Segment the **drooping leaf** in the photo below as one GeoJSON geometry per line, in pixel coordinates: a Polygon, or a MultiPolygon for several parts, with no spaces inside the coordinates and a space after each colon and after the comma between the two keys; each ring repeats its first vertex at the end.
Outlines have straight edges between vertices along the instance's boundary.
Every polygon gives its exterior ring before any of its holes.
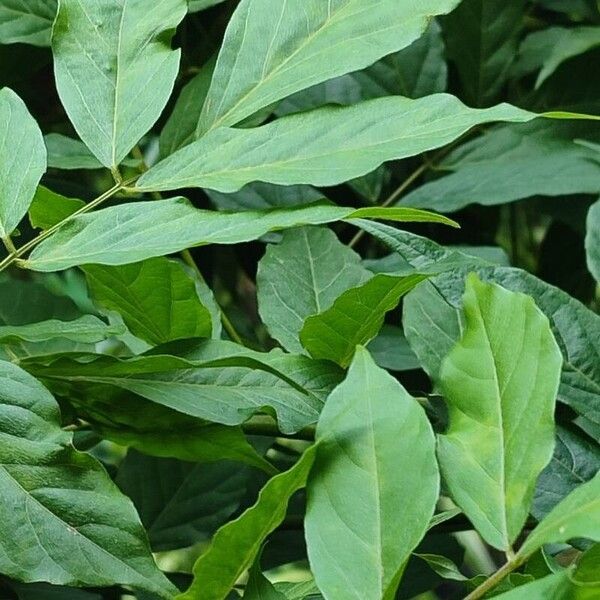
{"type": "Polygon", "coordinates": [[[527,538],[517,553],[517,558],[528,557],[544,544],[565,542],[574,538],[585,538],[600,542],[600,472],[593,479],[579,486],[558,504],[533,531],[527,538]]]}
{"type": "Polygon", "coordinates": [[[79,265],[96,264],[118,265],[136,262],[149,258],[177,252],[189,247],[210,244],[234,244],[256,239],[271,231],[311,224],[323,224],[345,219],[380,218],[404,221],[431,221],[452,224],[438,215],[406,209],[370,209],[355,209],[324,204],[260,211],[245,211],[228,213],[196,209],[184,197],[169,200],[127,203],[73,218],[53,235],[35,248],[23,266],[38,271],[56,271],[79,265]]]}
{"type": "Polygon", "coordinates": [[[394,378],[376,366],[366,350],[359,348],[345,381],[337,387],[328,399],[317,428],[317,455],[308,486],[307,512],[305,525],[309,559],[317,584],[327,598],[388,600],[394,597],[406,561],[427,530],[438,497],[439,481],[433,432],[424,412],[418,404],[394,378]]]}
{"type": "Polygon", "coordinates": [[[507,2],[500,0],[463,0],[453,12],[442,20],[449,58],[455,63],[467,102],[476,106],[486,106],[495,101],[507,78],[509,69],[517,51],[518,38],[526,11],[526,0],[514,0],[507,2]]]}
{"type": "Polygon", "coordinates": [[[449,429],[438,439],[438,458],[450,493],[486,541],[498,549],[509,550],[526,521],[538,476],[550,460],[554,444],[554,406],[559,383],[562,356],[553,336],[547,319],[530,297],[506,290],[497,285],[483,283],[474,275],[469,275],[463,303],[465,331],[461,339],[444,360],[440,369],[439,380],[448,405],[449,429]]]}
{"type": "Polygon", "coordinates": [[[102,164],[94,155],[82,141],[61,134],[51,133],[44,136],[44,140],[48,154],[48,167],[65,170],[84,169],[89,169],[91,170],[103,168],[102,164]]]}
{"type": "Polygon", "coordinates": [[[255,352],[229,342],[213,340],[197,343],[179,357],[161,353],[166,351],[167,347],[156,350],[157,354],[125,359],[98,356],[92,363],[87,355],[82,362],[67,358],[59,359],[47,365],[31,364],[27,367],[38,376],[71,382],[85,387],[90,384],[108,384],[131,392],[179,412],[212,422],[228,425],[238,425],[255,413],[265,408],[277,415],[281,431],[289,433],[299,430],[316,421],[327,396],[340,379],[340,370],[333,364],[275,350],[269,353],[255,352]]]}
{"type": "Polygon", "coordinates": [[[0,5],[0,44],[25,43],[40,46],[49,46],[53,21],[56,14],[58,0],[1,0],[0,5]]]}
{"type": "Polygon", "coordinates": [[[332,360],[344,367],[348,365],[352,359],[356,346],[368,343],[376,336],[382,326],[386,313],[397,306],[401,298],[426,277],[422,275],[412,275],[405,277],[399,277],[380,274],[369,279],[366,283],[348,290],[340,295],[329,309],[306,319],[300,333],[300,340],[308,352],[315,358],[332,360]]]}
{"type": "Polygon", "coordinates": [[[201,110],[209,88],[216,60],[212,59],[201,67],[200,71],[188,82],[181,92],[170,116],[160,134],[160,157],[163,158],[173,153],[194,140],[198,122],[200,118],[201,110]]]}
{"type": "Polygon", "coordinates": [[[581,193],[596,193],[600,186],[600,170],[593,160],[594,151],[574,143],[575,138],[600,139],[600,130],[596,125],[554,121],[500,126],[463,145],[445,158],[439,167],[451,173],[420,187],[400,201],[402,205],[427,208],[446,213],[458,210],[470,204],[497,205],[537,195],[554,196],[581,193]]]}
{"type": "Polygon", "coordinates": [[[0,237],[6,238],[13,232],[29,208],[37,186],[46,168],[46,151],[41,132],[36,122],[29,113],[23,101],[10,88],[2,88],[0,92],[0,122],[3,126],[0,130],[0,237]]]}
{"type": "Polygon", "coordinates": [[[214,128],[232,126],[261,109],[298,91],[340,75],[367,67],[380,58],[406,47],[424,32],[431,16],[448,12],[456,5],[456,0],[428,0],[414,4],[399,3],[394,0],[334,0],[324,3],[319,0],[242,0],[234,14],[228,27],[198,128],[198,135],[214,128]]]}
{"type": "Polygon", "coordinates": [[[112,266],[88,265],[84,269],[91,294],[97,304],[105,308],[119,313],[132,333],[154,346],[177,339],[199,337],[210,337],[212,330],[211,316],[208,310],[201,302],[196,289],[195,283],[188,275],[180,263],[160,257],[128,265],[112,266]]]}
{"type": "Polygon", "coordinates": [[[255,560],[262,544],[267,537],[284,519],[289,500],[294,493],[306,485],[306,481],[314,460],[314,446],[306,451],[298,462],[289,470],[272,478],[263,488],[256,503],[235,520],[226,524],[217,532],[208,548],[194,564],[194,580],[190,588],[184,593],[177,596],[177,600],[224,600],[236,581],[255,560]]]}
{"type": "Polygon", "coordinates": [[[86,315],[71,321],[64,321],[52,320],[16,326],[12,325],[0,326],[0,343],[27,342],[38,343],[60,338],[75,342],[90,344],[98,342],[124,332],[124,328],[107,324],[93,315],[86,315]]]}
{"type": "Polygon", "coordinates": [[[155,165],[138,180],[136,187],[141,191],[160,191],[191,187],[203,187],[231,193],[253,181],[263,181],[279,184],[310,184],[322,186],[334,185],[368,173],[386,161],[408,157],[447,144],[475,125],[492,121],[526,122],[536,117],[532,113],[504,104],[485,110],[477,110],[466,107],[455,97],[445,94],[437,94],[418,99],[398,97],[379,98],[347,107],[328,107],[282,118],[261,127],[246,129],[218,128],[155,165]]]}
{"type": "MultiPolygon", "coordinates": [[[[558,400],[568,405],[592,423],[600,424],[600,362],[597,358],[600,354],[600,318],[568,294],[519,269],[500,267],[472,267],[484,281],[495,282],[510,290],[527,294],[532,297],[548,318],[563,355],[563,368],[558,396],[558,400]]],[[[407,296],[405,304],[405,331],[408,340],[424,368],[435,380],[439,376],[440,350],[449,349],[460,331],[460,308],[466,270],[457,270],[437,277],[429,282],[422,284],[407,296]]]]}
{"type": "Polygon", "coordinates": [[[587,219],[587,230],[585,243],[586,247],[588,268],[598,282],[600,282],[600,201],[598,201],[590,208],[587,219]]]}
{"type": "Polygon", "coordinates": [[[558,426],[556,434],[556,444],[553,457],[538,479],[533,506],[531,511],[534,517],[540,521],[565,497],[578,486],[593,478],[600,469],[600,448],[585,436],[570,429],[558,426]]]}
{"type": "Polygon", "coordinates": [[[59,223],[84,206],[84,202],[78,199],[68,198],[40,185],[36,191],[28,213],[32,227],[44,229],[47,229],[59,223]]]}
{"type": "Polygon", "coordinates": [[[339,241],[335,234],[327,228],[305,227],[284,232],[281,243],[269,246],[265,255],[259,263],[257,275],[257,289],[260,314],[272,337],[278,340],[287,351],[299,353],[304,352],[298,337],[307,317],[324,312],[329,308],[341,293],[362,283],[372,275],[362,266],[360,256],[339,241]]]}
{"type": "Polygon", "coordinates": [[[132,499],[148,535],[153,551],[163,551],[186,547],[210,538],[215,532],[239,506],[245,492],[250,473],[246,466],[230,462],[214,462],[210,464],[189,463],[172,459],[150,457],[130,450],[119,468],[116,483],[124,493],[132,499]]]}
{"type": "Polygon", "coordinates": [[[159,117],[171,93],[178,70],[180,52],[171,50],[170,41],[174,30],[186,14],[187,5],[185,0],[165,0],[150,6],[143,0],[131,0],[121,3],[82,3],[77,0],[61,0],[53,31],[52,41],[57,88],[64,107],[80,137],[104,166],[115,169],[159,117]]]}
{"type": "Polygon", "coordinates": [[[0,362],[2,409],[0,419],[3,440],[0,445],[1,479],[3,501],[0,506],[2,524],[8,529],[19,533],[15,536],[3,535],[0,544],[0,572],[25,582],[44,581],[58,585],[103,586],[119,583],[150,591],[165,599],[170,598],[174,589],[156,567],[149,550],[143,530],[131,503],[121,495],[100,464],[90,456],[75,451],[71,444],[71,435],[61,430],[59,409],[53,397],[38,381],[11,363],[0,362]]]}

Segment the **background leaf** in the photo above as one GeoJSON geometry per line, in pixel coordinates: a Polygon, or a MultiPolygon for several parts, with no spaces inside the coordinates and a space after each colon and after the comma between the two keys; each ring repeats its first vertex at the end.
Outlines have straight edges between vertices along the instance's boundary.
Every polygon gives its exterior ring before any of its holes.
{"type": "Polygon", "coordinates": [[[423,411],[396,380],[376,366],[366,350],[359,348],[345,381],[331,393],[317,428],[317,456],[308,487],[307,515],[305,524],[309,559],[318,586],[327,598],[390,599],[394,597],[406,560],[425,533],[433,513],[439,490],[439,476],[435,456],[435,445],[433,433],[423,411]]]}
{"type": "Polygon", "coordinates": [[[598,282],[600,282],[600,201],[597,201],[590,209],[588,214],[587,223],[586,245],[588,268],[598,282]]]}
{"type": "Polygon", "coordinates": [[[49,46],[52,26],[57,8],[57,0],[29,0],[25,3],[21,0],[3,0],[0,4],[0,44],[24,43],[33,44],[39,46],[49,46]]]}

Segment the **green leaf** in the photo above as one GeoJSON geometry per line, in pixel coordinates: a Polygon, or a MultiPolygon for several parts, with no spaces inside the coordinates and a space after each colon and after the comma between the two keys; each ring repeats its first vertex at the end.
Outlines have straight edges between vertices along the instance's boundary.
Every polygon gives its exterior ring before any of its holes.
{"type": "Polygon", "coordinates": [[[103,166],[82,141],[61,134],[51,133],[44,136],[44,139],[48,154],[48,166],[53,168],[65,170],[88,169],[90,170],[101,169],[103,166]]]}
{"type": "Polygon", "coordinates": [[[44,583],[34,584],[22,584],[15,582],[11,582],[11,586],[16,592],[19,600],[38,600],[42,598],[45,600],[102,600],[101,596],[92,592],[72,588],[53,586],[44,583]]]}
{"type": "Polygon", "coordinates": [[[187,6],[185,0],[167,0],[154,4],[150,11],[145,0],[135,0],[107,5],[95,3],[82,3],[78,0],[61,0],[53,31],[54,67],[58,91],[64,107],[80,137],[103,165],[115,169],[159,117],[172,91],[179,65],[180,51],[171,51],[170,42],[174,30],[186,14],[187,6]]]}
{"type": "Polygon", "coordinates": [[[439,480],[433,432],[423,410],[398,382],[375,364],[366,350],[359,347],[346,379],[330,395],[317,427],[317,455],[308,486],[307,511],[305,525],[309,559],[317,584],[327,598],[388,600],[394,597],[406,561],[426,532],[438,498],[439,480]]]}
{"type": "Polygon", "coordinates": [[[400,4],[395,0],[334,0],[324,3],[319,0],[276,0],[242,0],[229,23],[212,82],[204,107],[197,134],[201,134],[210,129],[234,125],[265,107],[298,91],[340,75],[367,67],[380,58],[406,47],[425,32],[431,16],[448,12],[456,5],[456,0],[429,0],[415,4],[400,4]]]}
{"type": "Polygon", "coordinates": [[[565,61],[572,57],[579,55],[595,47],[600,45],[600,27],[577,27],[568,29],[562,29],[562,35],[557,39],[555,39],[550,53],[544,57],[542,68],[537,78],[535,86],[538,89],[544,81],[555,72],[558,67],[565,61]]]}
{"type": "Polygon", "coordinates": [[[432,554],[415,553],[415,556],[425,561],[431,569],[443,579],[457,581],[466,581],[468,578],[462,574],[456,564],[451,560],[444,556],[432,554]]]}
{"type": "Polygon", "coordinates": [[[403,371],[416,369],[420,368],[420,363],[410,347],[401,329],[392,325],[388,325],[384,324],[378,336],[369,343],[368,348],[370,353],[377,365],[383,368],[394,371],[403,371]]]}
{"type": "Polygon", "coordinates": [[[600,468],[600,447],[585,436],[573,430],[558,426],[556,434],[556,444],[553,457],[538,479],[532,513],[539,522],[566,496],[578,486],[593,478],[600,468]]]}
{"type": "Polygon", "coordinates": [[[29,208],[29,217],[32,227],[36,228],[47,229],[59,223],[85,205],[83,201],[66,197],[40,185],[37,189],[30,207],[29,208]]]}
{"type": "Polygon", "coordinates": [[[395,308],[402,297],[426,277],[422,275],[413,275],[405,277],[399,277],[380,274],[375,276],[362,285],[350,289],[340,295],[330,308],[319,314],[309,317],[305,322],[300,333],[300,341],[313,358],[326,359],[336,362],[344,367],[350,363],[357,345],[368,343],[377,335],[382,326],[386,313],[395,308]]]}
{"type": "Polygon", "coordinates": [[[264,575],[261,571],[258,559],[250,570],[248,582],[246,585],[243,596],[244,600],[288,600],[288,596],[282,592],[277,590],[274,586],[264,575]]]}
{"type": "Polygon", "coordinates": [[[280,184],[310,184],[322,186],[334,185],[368,173],[386,161],[412,156],[448,144],[475,125],[498,120],[524,122],[536,118],[533,114],[506,104],[482,111],[466,107],[455,97],[443,93],[415,100],[401,97],[380,98],[345,107],[328,107],[282,118],[263,126],[249,129],[218,128],[155,165],[138,180],[136,188],[142,191],[160,191],[191,187],[202,187],[232,193],[254,180],[280,184]]]}
{"type": "Polygon", "coordinates": [[[62,380],[85,386],[92,384],[110,384],[182,413],[209,421],[229,425],[237,425],[264,408],[277,415],[281,431],[288,433],[295,432],[316,421],[327,396],[340,379],[340,370],[330,363],[313,360],[305,356],[289,355],[277,350],[267,353],[253,351],[229,342],[212,340],[194,344],[179,357],[166,354],[168,347],[157,349],[156,354],[124,359],[97,357],[92,363],[89,355],[84,355],[82,363],[68,358],[59,359],[47,365],[28,364],[28,369],[38,376],[62,380]]]}
{"type": "Polygon", "coordinates": [[[258,265],[257,288],[259,312],[272,337],[278,340],[287,351],[299,353],[304,351],[298,338],[306,317],[326,311],[341,293],[366,281],[372,274],[362,266],[360,256],[339,241],[336,235],[327,228],[305,227],[286,231],[280,244],[268,246],[266,253],[258,265]]]}
{"type": "Polygon", "coordinates": [[[554,408],[559,382],[562,357],[547,320],[530,297],[506,290],[497,285],[483,283],[473,274],[468,276],[463,305],[466,324],[463,336],[442,363],[439,378],[448,406],[449,428],[438,440],[438,458],[450,493],[487,542],[498,549],[509,550],[526,521],[538,476],[551,459],[554,442],[554,408]]]}
{"type": "Polygon", "coordinates": [[[46,151],[41,132],[36,122],[29,113],[23,101],[10,88],[2,88],[0,92],[0,121],[3,125],[0,135],[0,237],[6,238],[13,232],[29,208],[39,182],[46,169],[46,151]]]}
{"type": "Polygon", "coordinates": [[[211,464],[186,463],[178,460],[150,457],[130,450],[119,468],[116,483],[124,493],[132,499],[148,535],[152,549],[156,552],[188,547],[208,538],[237,510],[245,494],[250,472],[244,465],[228,462],[215,462],[211,464]]]}
{"type": "Polygon", "coordinates": [[[531,555],[544,544],[565,542],[574,538],[586,538],[597,542],[600,541],[600,472],[593,479],[579,486],[557,505],[533,531],[527,538],[517,554],[517,559],[522,559],[531,555]]]}
{"type": "Polygon", "coordinates": [[[600,201],[598,201],[590,208],[587,219],[587,230],[585,243],[587,255],[587,262],[589,270],[594,276],[597,282],[600,282],[600,201]]]}
{"type": "Polygon", "coordinates": [[[149,550],[144,532],[131,503],[121,495],[100,464],[90,456],[75,451],[71,444],[71,435],[61,430],[59,408],[52,396],[39,382],[16,366],[0,361],[0,394],[2,405],[0,428],[3,440],[0,445],[1,481],[3,501],[0,507],[2,523],[7,530],[18,531],[18,536],[3,536],[0,542],[0,572],[25,582],[44,581],[58,585],[109,586],[118,583],[153,592],[162,598],[170,598],[173,588],[156,567],[149,550]]]}
{"type": "Polygon", "coordinates": [[[526,0],[513,0],[509,2],[502,0],[463,0],[456,9],[442,20],[448,56],[455,63],[467,102],[477,106],[484,106],[495,101],[506,81],[510,66],[516,54],[519,34],[523,25],[527,4],[526,0]]]}
{"type": "Polygon", "coordinates": [[[600,171],[593,161],[594,151],[573,142],[578,137],[596,139],[600,130],[595,124],[552,121],[496,127],[483,135],[465,144],[447,156],[438,167],[450,174],[421,186],[403,198],[402,205],[433,209],[446,213],[455,211],[474,203],[488,206],[511,202],[536,195],[555,196],[579,193],[597,193],[600,186],[600,171]],[[513,167],[519,163],[519,170],[513,167]]]}
{"type": "MultiPolygon", "coordinates": [[[[70,220],[53,235],[37,246],[22,266],[39,271],[56,271],[79,265],[96,264],[120,265],[141,261],[148,258],[177,252],[189,247],[210,244],[235,244],[256,239],[271,231],[311,224],[322,224],[369,215],[373,209],[355,209],[324,204],[260,211],[245,211],[228,213],[197,209],[183,197],[168,200],[128,203],[85,214],[70,220]]],[[[374,217],[403,221],[412,220],[454,223],[437,215],[411,209],[380,209],[375,210],[374,217]]]]}
{"type": "Polygon", "coordinates": [[[562,571],[523,585],[517,586],[511,590],[495,596],[498,600],[547,600],[551,598],[553,600],[577,600],[572,594],[574,590],[566,571],[562,571]]]}
{"type": "Polygon", "coordinates": [[[289,500],[294,493],[306,485],[306,481],[314,460],[314,446],[306,451],[298,462],[289,470],[270,479],[263,488],[256,503],[235,520],[226,524],[217,532],[208,548],[195,563],[193,572],[195,580],[186,592],[177,596],[177,600],[224,600],[238,579],[257,557],[262,544],[267,537],[284,520],[289,500]]]}
{"type": "Polygon", "coordinates": [[[25,43],[40,46],[49,46],[52,26],[56,13],[58,0],[3,0],[0,4],[0,44],[25,43]]]}
{"type": "Polygon", "coordinates": [[[215,206],[221,210],[256,210],[303,205],[314,203],[325,198],[323,193],[309,186],[280,186],[258,182],[254,182],[243,187],[237,192],[226,194],[212,190],[205,191],[215,206]]]}
{"type": "Polygon", "coordinates": [[[49,320],[20,326],[0,326],[0,342],[5,343],[19,342],[23,341],[37,343],[43,342],[58,338],[63,338],[75,342],[90,344],[96,343],[124,332],[124,328],[117,326],[109,325],[92,315],[86,315],[72,321],[49,320]]]}
{"type": "Polygon", "coordinates": [[[128,265],[112,266],[89,265],[83,268],[92,297],[99,306],[119,313],[132,333],[154,346],[177,339],[197,337],[211,337],[212,329],[211,315],[208,310],[201,302],[197,292],[194,280],[188,275],[180,263],[160,257],[128,265]]]}
{"type": "MultiPolygon", "coordinates": [[[[510,290],[527,294],[533,297],[537,305],[548,318],[563,355],[563,368],[558,396],[558,400],[568,405],[592,423],[600,426],[600,362],[596,359],[600,352],[600,318],[568,294],[519,269],[500,267],[472,267],[484,281],[495,282],[510,290]]],[[[407,296],[405,304],[405,331],[408,340],[426,371],[436,380],[439,368],[440,353],[449,351],[453,341],[459,339],[455,332],[460,332],[460,308],[466,270],[457,270],[437,277],[429,282],[422,284],[407,296]],[[427,290],[426,298],[422,293],[427,290]]]]}
{"type": "Polygon", "coordinates": [[[224,0],[189,0],[189,11],[190,13],[201,11],[218,4],[224,0]]]}
{"type": "Polygon", "coordinates": [[[309,110],[328,104],[350,105],[367,99],[396,95],[417,98],[445,91],[447,80],[447,69],[444,54],[444,46],[439,25],[432,20],[425,33],[405,49],[385,57],[363,70],[350,73],[299,92],[282,101],[274,110],[278,116],[309,110]]]}
{"type": "Polygon", "coordinates": [[[216,60],[212,59],[201,67],[200,71],[185,85],[179,96],[171,114],[160,135],[160,157],[164,158],[194,140],[197,125],[200,117],[201,111],[212,77],[216,60]]]}

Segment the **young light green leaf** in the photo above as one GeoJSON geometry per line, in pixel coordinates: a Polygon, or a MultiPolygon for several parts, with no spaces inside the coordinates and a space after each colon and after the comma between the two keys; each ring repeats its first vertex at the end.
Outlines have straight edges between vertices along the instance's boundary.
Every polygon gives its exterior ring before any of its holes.
{"type": "Polygon", "coordinates": [[[495,282],[510,290],[531,296],[550,321],[552,331],[558,342],[563,354],[563,368],[558,396],[558,400],[568,405],[596,427],[600,426],[600,361],[596,360],[600,353],[600,318],[581,303],[561,290],[519,269],[500,267],[474,267],[459,269],[439,276],[429,282],[422,284],[407,296],[405,307],[405,332],[410,344],[427,372],[437,381],[439,371],[440,353],[449,351],[460,332],[460,309],[466,272],[475,270],[484,281],[495,282]]]}
{"type": "Polygon", "coordinates": [[[3,126],[0,130],[0,238],[6,238],[12,233],[28,210],[39,182],[46,169],[46,151],[41,131],[22,100],[10,88],[2,88],[0,92],[0,122],[3,126]]]}
{"type": "Polygon", "coordinates": [[[58,0],[1,0],[0,5],[0,44],[24,43],[39,46],[49,46],[53,21],[56,14],[58,0]]]}
{"type": "MultiPolygon", "coordinates": [[[[183,197],[168,200],[128,203],[85,214],[72,219],[49,238],[37,246],[23,265],[36,271],[56,271],[79,265],[96,264],[119,265],[141,261],[148,258],[174,253],[189,247],[210,244],[234,244],[257,239],[269,232],[310,224],[324,224],[346,219],[357,219],[373,209],[356,209],[323,204],[259,211],[245,211],[228,213],[197,209],[183,197]]],[[[454,223],[438,215],[412,209],[380,209],[375,210],[375,217],[404,221],[412,220],[454,223]]]]}
{"type": "Polygon", "coordinates": [[[498,549],[508,550],[520,532],[528,516],[537,478],[551,458],[554,445],[554,407],[559,382],[562,357],[547,320],[530,297],[506,290],[497,285],[483,283],[472,273],[468,278],[463,304],[466,325],[463,337],[442,363],[439,378],[449,411],[449,428],[438,440],[438,458],[450,493],[487,542],[498,549]]]}
{"type": "Polygon", "coordinates": [[[237,580],[254,561],[259,553],[260,547],[269,534],[283,521],[289,500],[294,493],[305,486],[315,455],[314,446],[306,451],[298,462],[289,470],[270,479],[262,490],[256,503],[235,520],[226,524],[217,532],[208,548],[196,562],[193,569],[194,579],[192,584],[186,592],[177,596],[175,600],[224,600],[237,580]]]}
{"type": "Polygon", "coordinates": [[[453,12],[442,20],[448,56],[455,63],[468,103],[477,106],[485,106],[496,99],[506,81],[511,64],[516,54],[518,41],[526,10],[526,0],[513,0],[509,2],[502,0],[463,0],[453,12]]]}
{"type": "Polygon", "coordinates": [[[305,526],[309,560],[317,583],[326,598],[388,600],[393,599],[407,559],[427,530],[439,494],[439,475],[435,455],[434,435],[424,411],[397,381],[374,363],[367,351],[359,347],[346,379],[329,397],[317,427],[317,455],[309,483],[305,526]]]}
{"type": "Polygon", "coordinates": [[[0,343],[7,343],[24,341],[38,343],[60,338],[66,339],[75,342],[90,344],[96,343],[124,332],[124,327],[109,325],[93,315],[86,315],[72,321],[51,320],[17,326],[0,326],[0,343]]]}
{"type": "Polygon", "coordinates": [[[28,212],[31,225],[35,228],[47,229],[59,223],[84,206],[84,202],[78,199],[68,198],[49,189],[39,184],[28,212]]]}
{"type": "Polygon", "coordinates": [[[284,348],[291,352],[302,353],[303,349],[298,338],[306,318],[327,310],[341,293],[366,281],[372,274],[362,266],[360,256],[339,241],[336,235],[328,228],[304,227],[284,232],[281,243],[269,246],[265,255],[259,263],[257,275],[257,290],[260,315],[271,335],[281,343],[284,348]]]}
{"type": "Polygon", "coordinates": [[[587,219],[587,227],[585,244],[587,255],[587,262],[589,270],[594,276],[597,282],[600,282],[600,199],[590,208],[587,219]]]}
{"type": "Polygon", "coordinates": [[[261,109],[298,91],[343,74],[365,68],[384,56],[400,50],[422,35],[432,16],[449,12],[456,4],[457,0],[427,0],[417,3],[399,3],[395,0],[332,0],[326,3],[319,0],[242,0],[232,18],[228,27],[198,128],[198,136],[213,128],[232,126],[261,109]]]}
{"type": "Polygon", "coordinates": [[[90,384],[106,384],[127,390],[151,401],[188,415],[224,425],[238,425],[258,411],[265,409],[277,416],[280,429],[285,433],[295,432],[317,421],[320,412],[327,396],[341,378],[341,371],[334,365],[324,361],[315,361],[305,356],[289,355],[277,350],[267,353],[251,351],[231,342],[208,340],[194,345],[179,356],[168,355],[168,346],[157,349],[154,354],[126,359],[119,359],[107,356],[94,358],[86,354],[81,361],[61,357],[48,365],[28,364],[29,371],[39,376],[60,380],[79,386],[85,391],[90,384]]]}
{"type": "Polygon", "coordinates": [[[263,126],[249,129],[221,128],[214,130],[155,165],[138,180],[136,187],[141,191],[160,191],[191,187],[202,187],[232,193],[254,180],[280,184],[307,184],[330,186],[367,174],[386,161],[411,156],[448,144],[475,125],[493,121],[525,122],[535,118],[534,114],[506,104],[483,110],[470,109],[451,95],[437,94],[418,99],[398,97],[379,98],[347,107],[328,107],[282,118],[263,126]]]}
{"type": "Polygon", "coordinates": [[[362,285],[350,289],[340,295],[329,309],[306,319],[300,333],[300,339],[303,345],[314,358],[331,360],[345,367],[350,363],[357,345],[367,343],[375,337],[383,325],[385,314],[397,306],[401,298],[426,277],[422,275],[413,275],[401,277],[378,274],[362,285]]]}
{"type": "Polygon", "coordinates": [[[557,505],[533,531],[527,538],[517,553],[517,559],[523,559],[529,556],[543,545],[549,543],[562,543],[574,538],[585,538],[600,542],[600,472],[592,480],[579,486],[557,505]]]}
{"type": "Polygon", "coordinates": [[[201,302],[197,292],[194,280],[188,275],[180,263],[160,257],[128,265],[113,266],[89,265],[83,268],[93,300],[100,306],[119,313],[132,333],[154,346],[177,339],[200,337],[211,337],[212,329],[211,315],[208,310],[201,302]]]}
{"type": "Polygon", "coordinates": [[[250,471],[247,467],[238,463],[220,461],[209,464],[188,463],[177,460],[152,457],[130,450],[119,468],[116,480],[117,485],[133,502],[148,534],[152,550],[156,552],[188,547],[211,537],[239,506],[246,492],[250,471]]]}
{"type": "Polygon", "coordinates": [[[575,138],[595,139],[600,130],[596,124],[577,122],[541,121],[522,125],[507,125],[494,128],[462,146],[447,156],[438,167],[450,174],[425,184],[403,198],[401,205],[433,209],[446,213],[458,210],[470,204],[497,205],[537,195],[552,196],[581,193],[596,193],[600,187],[600,171],[594,161],[594,150],[574,143],[575,138]],[[520,164],[520,169],[514,169],[514,164],[520,164]]]}
{"type": "Polygon", "coordinates": [[[4,535],[0,541],[0,571],[5,575],[27,582],[44,581],[59,585],[94,586],[110,586],[118,583],[149,591],[165,599],[171,598],[174,588],[155,566],[143,530],[132,505],[116,488],[99,462],[88,455],[75,451],[71,444],[71,435],[61,430],[59,407],[53,397],[38,381],[12,363],[0,362],[1,397],[0,428],[3,440],[0,444],[0,482],[4,499],[0,505],[1,521],[7,530],[18,531],[18,536],[4,535]]]}
{"type": "Polygon", "coordinates": [[[57,88],[64,107],[80,137],[104,166],[115,169],[159,117],[171,93],[178,71],[180,52],[171,50],[170,40],[175,29],[187,12],[186,0],[164,0],[149,7],[145,0],[132,0],[120,3],[83,3],[78,0],[61,0],[53,31],[52,41],[57,88]]]}

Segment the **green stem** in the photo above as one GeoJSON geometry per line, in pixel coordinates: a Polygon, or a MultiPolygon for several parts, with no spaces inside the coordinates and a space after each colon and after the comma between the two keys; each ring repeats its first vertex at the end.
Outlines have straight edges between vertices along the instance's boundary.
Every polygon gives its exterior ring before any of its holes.
{"type": "Polygon", "coordinates": [[[76,217],[91,211],[123,189],[127,185],[133,181],[133,179],[114,186],[55,225],[42,232],[36,237],[21,247],[11,252],[0,264],[0,273],[4,270],[18,259],[41,243],[43,241],[58,231],[64,225],[76,217]]]}
{"type": "Polygon", "coordinates": [[[494,588],[506,577],[512,572],[522,565],[525,559],[517,555],[514,559],[506,563],[465,598],[465,600],[477,600],[485,596],[488,592],[494,588]]]}
{"type": "Polygon", "coordinates": [[[2,241],[7,250],[9,254],[18,252],[13,242],[9,234],[8,236],[2,237],[2,241]]]}

